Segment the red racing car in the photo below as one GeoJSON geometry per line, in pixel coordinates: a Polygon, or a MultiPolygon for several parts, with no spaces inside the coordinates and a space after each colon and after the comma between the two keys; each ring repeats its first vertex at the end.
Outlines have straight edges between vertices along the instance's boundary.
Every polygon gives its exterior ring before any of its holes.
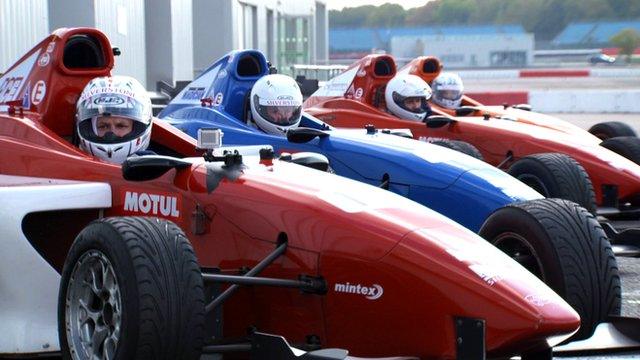
{"type": "MultiPolygon", "coordinates": [[[[487,116],[525,123],[539,126],[563,132],[570,135],[581,137],[586,141],[590,141],[595,145],[599,145],[611,150],[631,160],[636,163],[640,163],[640,140],[634,130],[628,125],[622,122],[605,122],[594,125],[588,131],[555,117],[531,111],[531,106],[527,104],[505,104],[498,106],[492,106],[484,105],[468,96],[463,95],[460,107],[454,110],[439,106],[432,102],[431,106],[439,111],[454,116],[487,116]]],[[[419,76],[430,84],[440,73],[443,67],[438,58],[430,56],[422,56],[413,60],[398,71],[405,72],[419,76]]]]}
{"type": "MultiPolygon", "coordinates": [[[[431,108],[435,114],[421,121],[405,120],[388,113],[385,101],[385,86],[396,74],[395,61],[390,55],[367,55],[353,64],[341,74],[332,79],[305,101],[305,111],[332,125],[339,127],[362,127],[371,124],[379,128],[401,128],[410,129],[415,139],[439,143],[444,139],[461,141],[465,147],[473,146],[469,153],[479,152],[485,161],[503,169],[548,197],[559,197],[574,201],[595,213],[598,205],[598,213],[609,216],[626,215],[637,216],[640,209],[640,165],[600,145],[600,140],[572,125],[561,123],[550,124],[543,116],[512,108],[508,109],[509,117],[492,107],[487,111],[465,106],[456,114],[450,114],[437,107],[431,108]],[[562,160],[555,154],[566,154],[562,160]]],[[[440,70],[440,64],[432,58],[424,57],[415,60],[402,70],[419,76],[428,82],[435,78],[440,70]]]]}
{"type": "MultiPolygon", "coordinates": [[[[476,235],[444,217],[390,192],[278,159],[268,148],[252,154],[209,149],[202,157],[193,140],[161,120],[153,123],[150,148],[159,154],[131,157],[121,166],[98,160],[74,146],[74,108],[82,89],[92,78],[109,75],[115,61],[107,36],[92,28],[60,29],[35,46],[0,78],[0,199],[3,250],[0,261],[0,355],[21,356],[61,351],[65,359],[198,359],[201,353],[248,352],[257,359],[346,359],[347,351],[335,349],[316,350],[305,354],[289,346],[279,334],[307,350],[322,347],[345,347],[360,356],[401,356],[452,359],[494,357],[517,354],[537,358],[550,358],[549,348],[565,340],[579,328],[579,316],[566,302],[521,266],[476,235]]],[[[584,215],[584,230],[594,239],[607,239],[593,218],[584,215]]],[[[538,207],[558,203],[568,211],[583,211],[571,203],[542,199],[538,207]]],[[[612,254],[606,240],[593,243],[612,254]]],[[[514,204],[509,211],[529,211],[514,204]]],[[[617,271],[611,254],[610,270],[617,271]]]]}

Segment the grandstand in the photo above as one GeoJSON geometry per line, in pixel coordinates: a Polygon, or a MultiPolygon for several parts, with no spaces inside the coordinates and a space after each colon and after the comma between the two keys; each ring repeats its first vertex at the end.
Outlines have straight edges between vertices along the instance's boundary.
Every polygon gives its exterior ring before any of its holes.
{"type": "Polygon", "coordinates": [[[554,47],[561,48],[577,48],[600,47],[605,47],[610,46],[609,39],[614,35],[620,31],[627,28],[632,28],[640,33],[640,21],[625,21],[621,22],[583,22],[571,23],[559,34],[551,42],[554,47]]]}
{"type": "Polygon", "coordinates": [[[395,37],[418,36],[445,35],[449,36],[454,35],[464,36],[469,35],[516,34],[525,34],[525,31],[521,25],[484,25],[482,26],[445,26],[423,27],[385,28],[331,28],[329,31],[329,50],[331,58],[342,58],[346,55],[355,58],[362,56],[376,50],[390,51],[390,46],[391,38],[395,37]]]}

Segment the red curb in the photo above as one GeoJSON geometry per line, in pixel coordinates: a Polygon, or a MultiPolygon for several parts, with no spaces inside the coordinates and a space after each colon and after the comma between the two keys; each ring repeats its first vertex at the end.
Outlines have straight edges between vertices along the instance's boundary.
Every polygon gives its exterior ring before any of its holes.
{"type": "Polygon", "coordinates": [[[550,69],[546,70],[520,70],[519,75],[521,78],[538,77],[586,77],[590,76],[590,70],[576,70],[554,69],[550,69]]]}

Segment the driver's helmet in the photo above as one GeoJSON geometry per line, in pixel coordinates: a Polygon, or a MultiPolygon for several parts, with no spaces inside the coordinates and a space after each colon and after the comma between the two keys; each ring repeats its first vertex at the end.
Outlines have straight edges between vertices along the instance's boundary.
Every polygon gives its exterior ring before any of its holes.
{"type": "Polygon", "coordinates": [[[79,146],[82,150],[99,158],[114,163],[121,164],[129,156],[148,147],[150,141],[152,112],[151,100],[146,90],[136,79],[126,76],[96,77],[86,85],[76,104],[76,124],[79,141],[79,146]]]}
{"type": "Polygon", "coordinates": [[[432,81],[433,94],[432,101],[438,105],[450,109],[455,109],[460,106],[464,89],[463,86],[462,80],[459,75],[452,73],[442,73],[432,81]]]}
{"type": "Polygon", "coordinates": [[[267,133],[277,135],[284,135],[288,129],[295,128],[299,125],[301,119],[302,105],[303,97],[300,88],[294,79],[288,76],[277,74],[271,74],[263,77],[255,83],[251,91],[250,98],[250,104],[253,120],[260,129],[267,133]]]}
{"type": "Polygon", "coordinates": [[[427,83],[419,77],[411,74],[402,73],[397,75],[387,83],[385,91],[385,98],[387,109],[396,116],[404,119],[422,121],[425,117],[429,109],[427,101],[431,98],[432,93],[431,89],[427,83]]]}

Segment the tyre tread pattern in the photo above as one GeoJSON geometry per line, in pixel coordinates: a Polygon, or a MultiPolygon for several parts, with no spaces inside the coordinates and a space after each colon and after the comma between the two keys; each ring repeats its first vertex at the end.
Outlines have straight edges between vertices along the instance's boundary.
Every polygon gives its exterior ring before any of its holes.
{"type": "Polygon", "coordinates": [[[170,221],[154,218],[125,217],[104,219],[121,234],[132,256],[139,292],[140,327],[136,359],[198,359],[203,339],[202,335],[204,318],[204,301],[202,277],[193,249],[181,229],[170,221]]]}
{"type": "Polygon", "coordinates": [[[609,241],[601,226],[592,214],[574,202],[558,199],[541,199],[508,206],[518,208],[533,216],[546,231],[553,244],[562,274],[552,274],[561,277],[564,288],[554,289],[581,315],[582,323],[580,330],[574,335],[573,340],[582,339],[590,337],[598,324],[607,320],[609,315],[619,315],[621,310],[621,287],[617,263],[609,241]]]}
{"type": "MultiPolygon", "coordinates": [[[[71,248],[64,267],[61,285],[60,298],[62,303],[71,271],[81,254],[91,249],[98,249],[106,254],[114,265],[121,292],[126,291],[126,296],[122,295],[123,326],[115,359],[175,359],[194,360],[199,359],[204,338],[204,296],[202,275],[193,248],[183,232],[178,226],[167,220],[148,217],[111,217],[93,221],[79,234],[71,248]]],[[[64,331],[64,321],[59,321],[60,337],[63,359],[70,358],[64,331]]],[[[64,319],[64,306],[59,304],[59,319],[64,319]]]]}
{"type": "Polygon", "coordinates": [[[542,171],[547,172],[546,177],[552,180],[554,184],[546,184],[551,194],[542,194],[551,198],[560,198],[572,201],[582,206],[594,215],[597,210],[596,199],[593,185],[587,172],[576,160],[566,154],[554,153],[541,153],[527,156],[515,162],[509,169],[509,174],[517,178],[520,175],[532,171],[542,171]]]}

